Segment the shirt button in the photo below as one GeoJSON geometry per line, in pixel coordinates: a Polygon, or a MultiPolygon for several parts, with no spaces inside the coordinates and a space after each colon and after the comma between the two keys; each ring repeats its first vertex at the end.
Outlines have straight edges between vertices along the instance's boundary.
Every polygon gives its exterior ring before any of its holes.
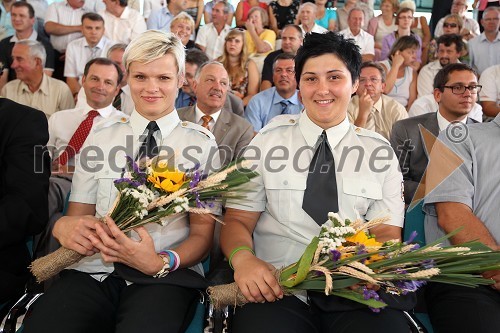
{"type": "Polygon", "coordinates": [[[284,181],[283,182],[284,185],[288,185],[288,181],[286,180],[284,181]]]}
{"type": "Polygon", "coordinates": [[[182,128],[183,127],[186,127],[188,125],[187,122],[186,123],[185,121],[181,123],[182,128]]]}
{"type": "Polygon", "coordinates": [[[364,189],[361,189],[361,193],[364,193],[362,194],[366,193],[366,189],[362,188],[364,189]]]}
{"type": "Polygon", "coordinates": [[[294,119],[290,119],[289,122],[289,123],[294,124],[295,122],[295,120],[294,119]]]}

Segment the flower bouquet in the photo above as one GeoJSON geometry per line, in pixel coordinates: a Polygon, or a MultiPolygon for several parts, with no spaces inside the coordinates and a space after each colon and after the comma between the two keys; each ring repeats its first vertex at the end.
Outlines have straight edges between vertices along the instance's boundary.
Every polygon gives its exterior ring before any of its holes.
{"type": "MultiPolygon", "coordinates": [[[[386,306],[375,289],[365,287],[369,285],[379,286],[381,290],[396,295],[402,295],[415,291],[428,281],[472,287],[493,284],[493,280],[482,278],[481,272],[500,269],[500,252],[492,250],[478,241],[464,243],[457,246],[441,247],[440,243],[460,231],[455,231],[432,243],[422,247],[417,244],[412,244],[412,239],[406,242],[395,240],[381,243],[368,233],[369,229],[388,220],[387,218],[379,218],[366,223],[360,220],[353,222],[341,219],[338,214],[329,213],[328,222],[322,226],[320,234],[311,241],[299,261],[277,271],[276,275],[285,295],[291,295],[295,291],[316,291],[349,299],[368,306],[375,312],[386,306]],[[359,288],[348,288],[357,285],[359,288]]],[[[236,283],[211,287],[207,291],[215,308],[222,308],[228,305],[242,306],[248,302],[238,288],[236,283]]]]}
{"type": "MultiPolygon", "coordinates": [[[[201,214],[211,214],[213,206],[220,203],[227,198],[238,199],[243,197],[243,192],[236,187],[247,182],[257,174],[248,169],[244,160],[235,161],[220,171],[207,176],[200,173],[199,166],[186,172],[169,169],[166,162],[159,157],[146,161],[142,168],[131,158],[127,156],[127,167],[121,178],[114,181],[119,194],[107,215],[114,220],[117,226],[125,233],[137,227],[150,223],[158,223],[164,225],[169,217],[186,212],[201,214]]],[[[39,283],[52,277],[65,268],[81,260],[84,256],[73,250],[62,247],[52,253],[33,261],[30,268],[39,283]]]]}

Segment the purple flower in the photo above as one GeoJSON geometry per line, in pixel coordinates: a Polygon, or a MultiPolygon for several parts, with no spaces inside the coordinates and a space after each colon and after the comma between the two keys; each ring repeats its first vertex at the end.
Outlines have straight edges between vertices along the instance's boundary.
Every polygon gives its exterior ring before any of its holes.
{"type": "Polygon", "coordinates": [[[335,250],[330,250],[330,259],[335,262],[339,260],[340,260],[341,256],[341,253],[339,251],[335,250]]]}
{"type": "Polygon", "coordinates": [[[411,281],[396,281],[395,284],[396,287],[401,290],[402,294],[405,295],[409,293],[410,292],[414,292],[416,291],[421,287],[426,284],[426,281],[422,281],[418,280],[413,281],[409,280],[411,281]]]}
{"type": "MultiPolygon", "coordinates": [[[[380,301],[380,297],[377,292],[371,289],[367,289],[364,285],[362,289],[363,293],[363,298],[366,300],[373,299],[377,301],[380,301]]],[[[368,307],[370,308],[372,312],[378,313],[380,312],[380,308],[378,308],[368,307]]]]}
{"type": "Polygon", "coordinates": [[[404,243],[408,244],[412,243],[417,236],[419,234],[415,231],[413,231],[410,235],[410,236],[406,242],[404,243]]]}
{"type": "Polygon", "coordinates": [[[432,259],[427,259],[429,260],[425,260],[421,262],[421,267],[425,269],[429,269],[434,267],[434,260],[432,259]]]}
{"type": "Polygon", "coordinates": [[[119,178],[121,179],[116,179],[114,182],[114,184],[117,184],[126,183],[133,187],[137,188],[138,187],[143,184],[139,182],[128,178],[119,178]]]}

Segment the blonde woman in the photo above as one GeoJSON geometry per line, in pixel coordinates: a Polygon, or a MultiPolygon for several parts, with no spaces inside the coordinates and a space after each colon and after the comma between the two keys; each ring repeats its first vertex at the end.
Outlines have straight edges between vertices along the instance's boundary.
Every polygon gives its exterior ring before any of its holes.
{"type": "Polygon", "coordinates": [[[142,332],[146,326],[148,332],[159,333],[183,332],[193,317],[191,309],[199,302],[199,292],[196,288],[203,288],[202,280],[203,271],[200,263],[210,250],[215,221],[208,214],[184,214],[168,219],[164,225],[150,224],[134,229],[133,239],[118,229],[111,218],[106,218],[106,226],[98,220],[107,214],[118,193],[113,184],[114,180],[121,178],[121,169],[126,163],[124,154],[113,153],[114,147],[126,147],[133,159],[144,150],[149,157],[154,150],[146,147],[157,146],[176,167],[183,169],[193,168],[196,164],[206,166],[213,162],[219,166],[219,154],[210,154],[218,148],[214,138],[209,131],[198,125],[181,121],[174,107],[176,95],[184,80],[185,56],[184,46],[175,35],[151,29],[133,39],[125,51],[123,59],[128,75],[127,79],[135,109],[129,117],[110,118],[106,125],[89,133],[85,146],[101,153],[101,159],[95,160],[81,154],[73,178],[72,189],[67,215],[56,222],[53,231],[55,236],[63,246],[87,257],[61,273],[61,277],[33,306],[32,316],[25,323],[25,332],[75,333],[79,332],[116,333],[142,332]],[[181,153],[189,150],[189,158],[181,153]],[[192,146],[199,148],[193,152],[192,146]],[[187,284],[188,276],[191,284],[187,284]]]}
{"type": "Polygon", "coordinates": [[[242,99],[245,106],[247,105],[249,100],[259,91],[259,78],[260,74],[254,61],[253,61],[248,58],[245,42],[245,31],[238,28],[235,28],[229,32],[225,39],[224,52],[223,56],[218,59],[224,66],[228,72],[231,83],[231,89],[234,94],[242,99]]]}
{"type": "Polygon", "coordinates": [[[173,18],[170,24],[170,31],[174,34],[179,37],[183,45],[188,49],[196,47],[194,41],[190,40],[190,38],[195,28],[195,23],[193,19],[190,15],[185,12],[181,12],[173,18]]]}

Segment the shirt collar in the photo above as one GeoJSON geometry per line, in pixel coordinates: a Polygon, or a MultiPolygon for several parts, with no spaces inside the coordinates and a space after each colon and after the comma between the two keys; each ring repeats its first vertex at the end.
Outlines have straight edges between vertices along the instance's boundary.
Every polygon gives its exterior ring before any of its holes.
{"type": "MultiPolygon", "coordinates": [[[[273,103],[274,105],[278,104],[284,100],[285,100],[278,92],[276,88],[277,87],[273,87],[274,90],[273,95],[273,103]]],[[[287,100],[293,104],[295,105],[299,105],[298,94],[298,90],[296,90],[294,94],[289,98],[287,100]]]]}
{"type": "MultiPolygon", "coordinates": [[[[32,33],[27,39],[29,40],[36,41],[38,36],[37,32],[34,28],[32,32],[32,33]]],[[[19,41],[19,40],[15,33],[10,40],[11,43],[14,43],[19,41]]]]}
{"type": "MultiPolygon", "coordinates": [[[[486,41],[488,41],[484,32],[480,34],[480,38],[479,36],[481,42],[486,41]]],[[[496,36],[494,41],[500,41],[500,32],[498,32],[496,36]]]]}
{"type": "MultiPolygon", "coordinates": [[[[202,117],[205,116],[205,113],[204,113],[199,109],[198,104],[196,104],[195,109],[195,119],[197,124],[200,122],[202,117]]],[[[221,110],[209,115],[212,117],[214,123],[216,123],[219,116],[220,116],[221,110]]]]}
{"type": "Polygon", "coordinates": [[[98,112],[101,117],[106,118],[110,117],[111,114],[116,110],[113,106],[112,104],[100,109],[95,109],[90,106],[89,106],[87,102],[85,102],[83,106],[82,104],[82,110],[84,115],[87,115],[90,111],[94,110],[98,112]]]}
{"type": "MultiPolygon", "coordinates": [[[[42,79],[40,86],[36,92],[39,92],[47,96],[49,95],[49,77],[45,74],[43,74],[42,79]]],[[[22,81],[20,81],[20,88],[21,92],[27,92],[31,94],[31,91],[26,83],[22,81]]]]}
{"type": "MultiPolygon", "coordinates": [[[[438,110],[437,113],[437,119],[440,132],[441,131],[445,130],[450,124],[450,122],[444,118],[438,110]]],[[[464,118],[464,119],[460,121],[461,123],[466,124],[467,122],[467,117],[464,118]]]]}
{"type": "MultiPolygon", "coordinates": [[[[180,118],[179,117],[176,109],[173,109],[170,113],[156,120],[157,125],[160,129],[161,137],[162,139],[167,137],[180,122],[180,118]]],[[[137,112],[134,107],[133,113],[132,111],[130,118],[130,122],[133,132],[135,142],[139,141],[139,137],[146,132],[145,130],[150,121],[137,112]]]]}
{"type": "MultiPolygon", "coordinates": [[[[323,131],[323,129],[314,123],[308,116],[306,111],[302,112],[299,118],[299,127],[304,138],[309,146],[314,147],[318,141],[318,137],[320,136],[323,131]]],[[[334,149],[347,133],[350,127],[347,115],[346,115],[345,119],[339,124],[326,130],[327,135],[329,144],[332,150],[334,149]]]]}
{"type": "MultiPolygon", "coordinates": [[[[102,50],[104,48],[106,37],[103,35],[99,41],[95,46],[96,47],[100,50],[102,50]]],[[[88,43],[88,42],[85,37],[83,37],[85,45],[85,47],[89,47],[87,48],[92,49],[88,43]]]]}
{"type": "Polygon", "coordinates": [[[380,113],[382,109],[383,105],[383,104],[382,100],[383,96],[382,94],[376,103],[375,102],[372,109],[373,109],[380,113]]]}

